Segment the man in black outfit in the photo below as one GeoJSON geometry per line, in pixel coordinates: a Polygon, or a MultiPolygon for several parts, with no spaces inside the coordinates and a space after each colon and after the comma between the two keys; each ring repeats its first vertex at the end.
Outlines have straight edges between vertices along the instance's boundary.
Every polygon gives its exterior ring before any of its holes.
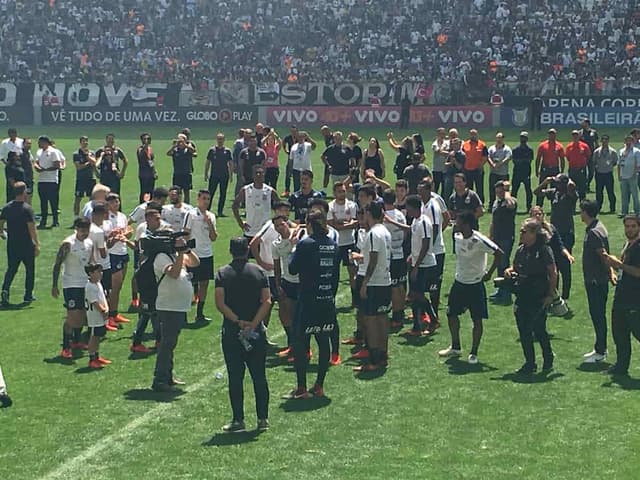
{"type": "Polygon", "coordinates": [[[32,204],[31,200],[33,192],[34,180],[34,159],[31,152],[32,140],[28,137],[23,138],[23,147],[22,152],[20,155],[22,166],[24,173],[25,181],[27,188],[27,203],[32,204]]]}
{"type": "Polygon", "coordinates": [[[348,146],[343,144],[342,132],[337,131],[333,135],[333,144],[327,147],[321,156],[322,160],[329,172],[331,184],[342,181],[349,175],[350,169],[356,165],[353,159],[353,154],[351,150],[348,146]]]}
{"type": "Polygon", "coordinates": [[[295,400],[309,398],[310,393],[317,397],[324,397],[324,380],[329,367],[330,355],[330,334],[336,327],[335,295],[338,287],[340,262],[339,249],[336,242],[328,237],[326,214],[315,208],[307,216],[306,224],[309,236],[299,241],[290,258],[289,270],[292,275],[299,275],[300,283],[298,306],[293,323],[293,344],[297,385],[285,398],[295,400]],[[314,335],[319,348],[317,379],[311,391],[307,391],[306,377],[309,360],[307,353],[310,335],[314,335]]]}
{"type": "Polygon", "coordinates": [[[239,166],[239,174],[244,185],[248,185],[253,182],[253,165],[264,165],[267,158],[266,153],[263,149],[258,147],[257,138],[255,135],[251,135],[247,142],[248,146],[241,151],[238,158],[239,166]]]}
{"type": "Polygon", "coordinates": [[[96,184],[95,177],[96,159],[94,152],[89,149],[89,138],[86,136],[81,136],[79,140],[80,147],[73,155],[73,163],[76,169],[76,180],[74,194],[74,217],[77,218],[80,212],[80,205],[82,198],[87,197],[91,198],[93,188],[96,184]]]}
{"type": "Polygon", "coordinates": [[[190,191],[192,187],[193,159],[195,155],[195,148],[189,143],[187,143],[185,136],[181,134],[173,142],[172,146],[168,151],[166,155],[172,157],[173,165],[173,169],[172,184],[181,187],[184,193],[184,202],[190,204],[190,191]]]}
{"type": "Polygon", "coordinates": [[[588,172],[587,179],[587,191],[591,192],[590,186],[595,174],[595,168],[593,154],[598,147],[598,134],[596,130],[591,128],[589,119],[583,119],[581,123],[580,140],[588,145],[591,153],[588,162],[587,168],[588,172]]]}
{"type": "Polygon", "coordinates": [[[262,432],[269,428],[268,416],[269,392],[266,376],[266,337],[263,321],[271,309],[271,295],[267,278],[262,270],[256,265],[248,262],[249,249],[247,239],[243,237],[237,237],[230,240],[230,252],[233,258],[232,262],[218,270],[215,280],[215,295],[216,307],[223,314],[222,339],[222,347],[228,374],[229,394],[233,415],[232,421],[223,427],[223,431],[227,433],[245,432],[244,413],[244,399],[243,382],[246,367],[252,378],[256,403],[257,429],[262,432]]]}
{"type": "Polygon", "coordinates": [[[315,198],[322,198],[324,197],[322,193],[313,189],[313,172],[304,170],[300,175],[301,189],[289,196],[289,202],[294,213],[294,220],[299,223],[304,223],[309,207],[310,201],[315,198]]]}
{"type": "Polygon", "coordinates": [[[638,293],[640,289],[640,219],[634,215],[627,215],[624,219],[624,229],[626,242],[620,259],[610,254],[604,255],[605,261],[609,267],[622,271],[615,290],[612,313],[612,333],[616,348],[617,359],[615,364],[607,370],[607,374],[627,376],[631,357],[631,334],[640,342],[640,297],[638,293]]]}
{"type": "Polygon", "coordinates": [[[110,151],[108,158],[105,158],[108,168],[98,169],[99,172],[105,172],[106,176],[104,180],[100,176],[100,183],[109,186],[112,192],[120,194],[120,188],[121,180],[124,179],[128,164],[128,160],[123,150],[115,144],[115,135],[109,132],[105,137],[105,145],[95,152],[95,157],[99,163],[105,152],[110,151]]]}
{"type": "Polygon", "coordinates": [[[209,149],[206,160],[204,178],[208,183],[208,190],[210,194],[210,201],[209,210],[213,199],[219,184],[220,190],[217,212],[218,217],[224,217],[223,210],[226,199],[228,185],[233,169],[232,151],[224,146],[225,137],[223,133],[219,132],[216,136],[216,140],[217,144],[209,149]]]}
{"type": "Polygon", "coordinates": [[[523,184],[526,192],[526,211],[528,212],[532,206],[533,196],[531,186],[531,165],[534,158],[534,153],[532,148],[528,144],[528,132],[522,131],[520,134],[520,145],[512,150],[513,168],[512,190],[513,196],[517,198],[520,185],[523,184]]]}
{"type": "Polygon", "coordinates": [[[143,203],[146,195],[150,198],[155,187],[155,181],[158,177],[155,167],[155,157],[151,145],[151,136],[147,132],[140,135],[141,144],[137,149],[136,153],[138,162],[138,173],[140,188],[139,203],[143,203]]]}
{"type": "Polygon", "coordinates": [[[3,307],[9,306],[9,295],[11,284],[17,272],[20,263],[24,263],[26,271],[24,302],[29,303],[34,300],[32,293],[34,288],[35,266],[35,258],[39,252],[39,244],[33,211],[30,205],[26,203],[26,185],[23,181],[14,184],[15,199],[3,207],[0,213],[0,237],[7,239],[7,252],[8,264],[2,287],[1,298],[1,303],[3,307]],[[4,231],[4,223],[7,223],[7,235],[4,231]]]}
{"type": "Polygon", "coordinates": [[[282,147],[287,156],[286,172],[285,179],[285,189],[282,196],[289,196],[290,192],[292,172],[292,160],[290,156],[291,149],[296,142],[297,144],[298,130],[296,125],[290,125],[290,134],[284,137],[282,147]]]}

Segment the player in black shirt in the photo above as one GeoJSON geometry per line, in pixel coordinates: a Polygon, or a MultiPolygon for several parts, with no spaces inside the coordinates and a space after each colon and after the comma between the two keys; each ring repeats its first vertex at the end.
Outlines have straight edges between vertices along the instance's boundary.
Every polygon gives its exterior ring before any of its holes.
{"type": "Polygon", "coordinates": [[[139,202],[141,203],[145,201],[145,197],[150,198],[155,186],[155,181],[158,177],[155,167],[155,156],[151,146],[151,136],[147,132],[140,135],[141,144],[137,149],[136,154],[138,162],[138,175],[140,187],[139,202]]]}
{"type": "Polygon", "coordinates": [[[265,430],[269,428],[268,417],[269,391],[266,376],[266,337],[263,322],[271,308],[271,295],[267,278],[262,270],[256,265],[248,262],[249,249],[247,239],[241,236],[230,240],[230,252],[233,258],[232,262],[218,270],[215,280],[215,296],[216,306],[223,316],[222,335],[222,346],[229,379],[229,393],[233,414],[232,421],[223,427],[223,431],[231,433],[244,431],[243,384],[245,371],[247,367],[253,381],[259,430],[265,430]]]}
{"type": "Polygon", "coordinates": [[[81,200],[85,197],[91,197],[92,191],[96,183],[94,174],[97,161],[94,152],[89,149],[89,140],[87,136],[81,136],[79,140],[80,147],[73,155],[73,163],[76,169],[76,178],[74,200],[74,217],[78,217],[80,212],[80,206],[81,200]]]}
{"type": "Polygon", "coordinates": [[[289,202],[293,211],[296,222],[300,223],[304,223],[309,207],[309,202],[315,198],[323,198],[323,194],[320,192],[313,189],[313,172],[309,171],[303,171],[300,175],[301,190],[293,193],[289,198],[289,202]]]}
{"type": "Polygon", "coordinates": [[[34,179],[33,169],[34,159],[30,151],[32,144],[32,139],[26,136],[23,140],[23,148],[22,152],[20,156],[22,165],[24,172],[25,181],[27,188],[27,198],[26,202],[30,204],[33,202],[31,200],[33,191],[34,179]]]}
{"type": "MultiPolygon", "coordinates": [[[[104,149],[111,149],[111,154],[104,168],[105,178],[109,183],[105,183],[100,175],[100,182],[110,188],[112,192],[120,194],[120,184],[125,175],[128,164],[128,160],[122,149],[115,145],[115,136],[112,132],[105,136],[105,146],[99,149],[95,153],[95,157],[99,165],[101,159],[104,155],[104,149]]],[[[98,165],[98,170],[101,176],[103,171],[98,165]]]]}
{"type": "Polygon", "coordinates": [[[248,185],[253,182],[253,165],[264,165],[267,158],[266,153],[263,149],[258,147],[256,135],[252,135],[247,142],[247,147],[242,150],[239,155],[239,172],[243,185],[248,185]]]}
{"type": "Polygon", "coordinates": [[[2,286],[1,299],[1,305],[5,307],[9,306],[9,295],[11,284],[17,272],[20,263],[24,263],[26,272],[24,302],[28,303],[34,300],[32,293],[34,288],[35,266],[35,258],[39,252],[39,244],[33,211],[30,205],[26,203],[26,184],[22,182],[16,182],[13,187],[14,189],[15,199],[3,207],[0,213],[0,237],[7,239],[7,269],[2,286]],[[7,223],[7,233],[5,234],[4,227],[7,223]]]}
{"type": "Polygon", "coordinates": [[[528,132],[522,131],[520,134],[520,145],[512,150],[513,168],[512,190],[513,196],[517,198],[520,185],[523,184],[526,192],[526,204],[527,212],[531,209],[533,198],[531,186],[531,164],[534,158],[534,153],[532,148],[528,144],[528,132]]]}
{"type": "MultiPolygon", "coordinates": [[[[326,125],[323,125],[320,130],[324,141],[326,149],[334,143],[334,138],[330,128],[326,125]]],[[[325,163],[323,179],[323,188],[326,189],[329,183],[330,173],[329,169],[325,163]]]]}
{"type": "Polygon", "coordinates": [[[11,201],[15,198],[15,194],[14,185],[18,182],[24,182],[25,178],[25,173],[23,168],[21,159],[17,152],[8,152],[7,159],[7,164],[5,168],[6,182],[6,193],[7,203],[11,201]]]}
{"type": "Polygon", "coordinates": [[[218,186],[220,186],[220,194],[218,204],[217,212],[218,217],[224,217],[223,208],[226,200],[227,190],[230,178],[232,174],[233,162],[232,153],[230,149],[224,146],[225,137],[224,134],[219,132],[216,136],[216,140],[217,144],[209,149],[205,165],[205,171],[204,175],[205,181],[208,181],[208,189],[210,193],[210,201],[209,210],[218,186]],[[208,174],[211,170],[211,175],[208,174]]]}
{"type": "Polygon", "coordinates": [[[193,159],[195,155],[195,150],[191,143],[187,141],[186,136],[181,134],[173,142],[172,147],[167,151],[167,155],[172,157],[173,165],[172,185],[180,186],[183,190],[185,203],[190,204],[190,191],[192,188],[193,159]]]}
{"type": "MultiPolygon", "coordinates": [[[[496,198],[492,206],[492,218],[490,226],[490,239],[494,241],[501,249],[504,253],[497,270],[497,276],[501,277],[504,275],[504,271],[509,265],[515,238],[515,219],[517,207],[517,199],[510,195],[509,190],[510,185],[508,180],[500,180],[493,186],[496,198]]],[[[489,297],[495,304],[508,305],[512,303],[511,292],[507,289],[498,288],[495,293],[489,297]]]]}

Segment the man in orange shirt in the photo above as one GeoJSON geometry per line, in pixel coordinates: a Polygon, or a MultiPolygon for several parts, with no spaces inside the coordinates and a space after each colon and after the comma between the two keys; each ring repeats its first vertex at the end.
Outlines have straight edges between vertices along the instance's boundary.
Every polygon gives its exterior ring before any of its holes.
{"type": "Polygon", "coordinates": [[[463,142],[462,149],[465,154],[466,158],[463,168],[463,172],[467,180],[467,187],[475,191],[478,195],[482,203],[484,203],[484,164],[488,161],[493,168],[493,163],[488,157],[488,150],[486,144],[478,138],[478,131],[474,129],[469,130],[470,138],[463,142]]]}
{"type": "MultiPolygon", "coordinates": [[[[554,177],[559,173],[564,172],[565,166],[565,155],[563,145],[556,141],[556,130],[552,128],[548,130],[548,140],[541,142],[538,148],[535,164],[536,174],[539,180],[539,184],[543,183],[547,177],[554,177]]],[[[539,195],[536,202],[538,206],[542,207],[544,202],[544,195],[539,195]]]]}
{"type": "Polygon", "coordinates": [[[587,167],[592,153],[589,145],[580,139],[580,132],[577,130],[572,130],[572,142],[566,148],[566,156],[569,166],[569,177],[576,185],[578,196],[580,201],[584,200],[586,196],[587,184],[587,167]]]}

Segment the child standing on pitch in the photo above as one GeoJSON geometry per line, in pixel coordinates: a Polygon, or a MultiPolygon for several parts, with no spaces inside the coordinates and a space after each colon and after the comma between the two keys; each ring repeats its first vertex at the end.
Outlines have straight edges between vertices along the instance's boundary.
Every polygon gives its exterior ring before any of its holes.
{"type": "Polygon", "coordinates": [[[89,277],[85,289],[85,305],[87,320],[90,336],[88,347],[89,355],[89,367],[93,369],[99,369],[111,363],[111,361],[99,356],[99,343],[106,333],[106,320],[109,309],[105,293],[101,284],[102,272],[102,266],[97,264],[89,264],[85,266],[85,271],[89,277]]]}

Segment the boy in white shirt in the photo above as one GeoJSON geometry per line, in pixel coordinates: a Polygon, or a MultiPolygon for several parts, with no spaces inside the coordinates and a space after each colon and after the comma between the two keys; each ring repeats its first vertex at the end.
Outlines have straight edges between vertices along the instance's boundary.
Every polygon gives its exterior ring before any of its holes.
{"type": "Polygon", "coordinates": [[[104,290],[101,284],[102,274],[102,266],[96,263],[91,263],[85,266],[85,271],[89,277],[84,290],[85,298],[85,307],[90,337],[88,346],[89,358],[89,368],[94,369],[100,369],[105,365],[112,363],[99,355],[99,346],[101,339],[106,335],[106,321],[109,308],[104,290]]]}

